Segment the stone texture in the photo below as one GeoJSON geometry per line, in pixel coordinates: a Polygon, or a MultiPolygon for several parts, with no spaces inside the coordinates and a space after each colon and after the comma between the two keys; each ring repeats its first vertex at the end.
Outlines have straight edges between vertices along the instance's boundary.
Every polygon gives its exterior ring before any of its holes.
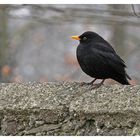
{"type": "Polygon", "coordinates": [[[0,135],[61,135],[140,135],[140,86],[125,86],[121,85],[103,86],[97,89],[93,89],[89,86],[83,86],[79,83],[63,83],[27,83],[23,84],[15,83],[5,83],[0,84],[0,135]]]}

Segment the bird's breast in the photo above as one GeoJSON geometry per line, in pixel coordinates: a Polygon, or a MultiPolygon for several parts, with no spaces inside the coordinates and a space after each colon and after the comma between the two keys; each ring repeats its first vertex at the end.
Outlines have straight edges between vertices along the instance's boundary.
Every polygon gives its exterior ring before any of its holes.
{"type": "Polygon", "coordinates": [[[77,59],[82,70],[87,74],[91,76],[94,76],[94,73],[96,73],[96,68],[94,64],[94,60],[92,59],[91,55],[93,55],[95,54],[91,54],[89,51],[89,49],[79,46],[78,47],[76,52],[77,58],[77,59]]]}
{"type": "Polygon", "coordinates": [[[86,63],[84,61],[86,58],[88,54],[88,50],[85,49],[87,48],[85,48],[80,45],[77,47],[77,49],[76,53],[77,59],[80,65],[86,63]]]}

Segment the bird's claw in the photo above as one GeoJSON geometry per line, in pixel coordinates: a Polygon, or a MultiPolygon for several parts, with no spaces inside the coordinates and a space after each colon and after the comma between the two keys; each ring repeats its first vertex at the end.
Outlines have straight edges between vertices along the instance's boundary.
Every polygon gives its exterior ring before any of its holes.
{"type": "Polygon", "coordinates": [[[99,84],[95,84],[91,87],[92,91],[94,89],[96,89],[102,86],[103,85],[105,84],[102,83],[97,83],[99,84]]]}
{"type": "Polygon", "coordinates": [[[79,84],[82,86],[86,86],[91,85],[92,87],[93,83],[89,82],[90,83],[83,82],[79,84]]]}

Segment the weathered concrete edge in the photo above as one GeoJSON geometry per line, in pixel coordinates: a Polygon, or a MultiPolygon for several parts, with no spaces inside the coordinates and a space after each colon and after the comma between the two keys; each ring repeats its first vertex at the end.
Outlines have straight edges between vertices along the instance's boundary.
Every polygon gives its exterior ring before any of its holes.
{"type": "Polygon", "coordinates": [[[129,111],[136,112],[134,113],[139,113],[140,111],[140,87],[139,85],[135,86],[125,86],[119,85],[105,86],[99,87],[101,88],[91,90],[89,86],[81,86],[80,83],[69,83],[65,82],[63,83],[4,83],[0,84],[0,110],[6,109],[9,110],[13,110],[18,109],[16,110],[37,109],[60,109],[64,108],[62,106],[64,105],[70,109],[70,111],[76,110],[91,113],[97,113],[118,112],[123,113],[129,111]]]}
{"type": "Polygon", "coordinates": [[[81,86],[80,83],[26,83],[18,84],[14,83],[4,84],[0,84],[0,116],[1,124],[0,135],[140,135],[140,86],[123,86],[121,85],[103,86],[100,88],[93,90],[88,86],[81,86]]]}

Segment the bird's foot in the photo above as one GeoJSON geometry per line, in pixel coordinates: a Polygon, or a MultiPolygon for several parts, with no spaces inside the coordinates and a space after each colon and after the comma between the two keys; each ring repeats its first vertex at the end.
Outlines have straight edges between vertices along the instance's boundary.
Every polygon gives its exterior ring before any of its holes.
{"type": "Polygon", "coordinates": [[[92,89],[96,89],[102,86],[103,85],[105,84],[99,83],[98,84],[94,84],[91,88],[92,89]]]}
{"type": "Polygon", "coordinates": [[[101,83],[95,84],[93,85],[91,89],[96,89],[105,84],[103,84],[105,80],[104,78],[101,83]]]}
{"type": "Polygon", "coordinates": [[[88,85],[93,86],[93,84],[97,79],[95,77],[95,79],[88,83],[83,82],[82,81],[81,86],[83,86],[87,85],[88,87],[88,85]]]}
{"type": "Polygon", "coordinates": [[[90,83],[83,82],[79,84],[82,86],[94,85],[90,82],[90,83]]]}

